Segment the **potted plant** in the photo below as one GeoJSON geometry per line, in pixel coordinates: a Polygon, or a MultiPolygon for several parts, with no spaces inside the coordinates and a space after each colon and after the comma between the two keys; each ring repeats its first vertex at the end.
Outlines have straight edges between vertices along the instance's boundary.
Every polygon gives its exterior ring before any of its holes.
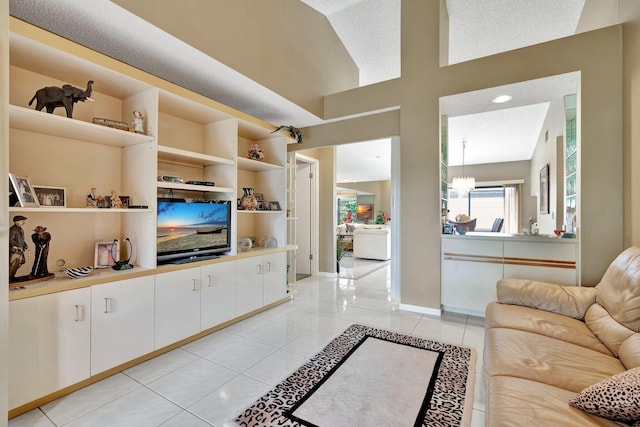
{"type": "Polygon", "coordinates": [[[336,243],[336,249],[337,273],[341,272],[340,271],[340,261],[344,255],[347,247],[350,242],[344,240],[339,237],[341,236],[337,236],[336,243]]]}

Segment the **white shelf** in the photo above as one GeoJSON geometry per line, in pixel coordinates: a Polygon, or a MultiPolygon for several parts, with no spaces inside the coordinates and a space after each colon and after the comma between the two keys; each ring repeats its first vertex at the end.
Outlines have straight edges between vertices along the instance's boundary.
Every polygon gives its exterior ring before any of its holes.
{"type": "Polygon", "coordinates": [[[18,106],[9,105],[10,128],[40,133],[59,137],[112,146],[123,147],[146,143],[155,140],[152,136],[144,135],[99,125],[78,120],[18,106]]]}
{"type": "Polygon", "coordinates": [[[157,188],[161,188],[178,190],[195,191],[201,192],[220,193],[234,193],[234,188],[222,187],[210,186],[198,185],[186,184],[167,182],[163,182],[157,181],[157,188]]]}
{"type": "Polygon", "coordinates": [[[31,212],[54,213],[98,213],[102,214],[119,213],[142,212],[151,212],[149,208],[144,209],[108,208],[65,208],[57,207],[59,208],[51,207],[9,207],[9,212],[31,212]]]}
{"type": "Polygon", "coordinates": [[[242,157],[238,157],[237,161],[239,169],[244,170],[257,172],[261,171],[278,170],[283,170],[284,168],[283,166],[250,159],[242,157]]]}
{"type": "Polygon", "coordinates": [[[237,210],[238,215],[239,214],[279,214],[285,212],[282,210],[274,211],[268,211],[252,210],[254,211],[248,210],[237,210]]]}
{"type": "Polygon", "coordinates": [[[199,165],[207,166],[226,165],[234,165],[234,160],[196,153],[171,147],[158,145],[158,158],[162,161],[168,161],[199,165]]]}

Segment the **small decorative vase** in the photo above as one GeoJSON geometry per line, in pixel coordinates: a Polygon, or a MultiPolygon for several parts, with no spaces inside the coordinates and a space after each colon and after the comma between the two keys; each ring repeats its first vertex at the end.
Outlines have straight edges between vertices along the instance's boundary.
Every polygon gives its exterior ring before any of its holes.
{"type": "Polygon", "coordinates": [[[256,210],[257,204],[257,200],[253,194],[255,190],[252,188],[243,188],[244,193],[240,200],[240,207],[245,210],[249,210],[251,211],[256,210]]]}
{"type": "Polygon", "coordinates": [[[238,241],[238,251],[242,252],[246,252],[252,249],[252,243],[250,238],[243,238],[239,240],[238,241]]]}

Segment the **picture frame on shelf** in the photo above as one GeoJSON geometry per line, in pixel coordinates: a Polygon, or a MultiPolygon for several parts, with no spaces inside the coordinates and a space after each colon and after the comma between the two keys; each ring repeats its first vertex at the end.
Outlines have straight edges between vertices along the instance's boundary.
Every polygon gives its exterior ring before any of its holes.
{"type": "Polygon", "coordinates": [[[98,269],[111,268],[116,262],[119,258],[120,248],[118,239],[110,242],[106,241],[100,242],[96,242],[95,248],[94,263],[94,268],[98,269]]]}
{"type": "Polygon", "coordinates": [[[39,203],[41,207],[48,207],[63,208],[67,206],[66,197],[66,188],[62,187],[49,186],[39,185],[33,185],[33,187],[39,203]]]}
{"type": "Polygon", "coordinates": [[[256,206],[256,210],[261,211],[267,210],[266,205],[266,203],[262,200],[258,200],[256,206]]]}
{"type": "Polygon", "coordinates": [[[281,209],[281,207],[278,201],[273,201],[269,202],[269,210],[274,211],[280,211],[281,209]]]}
{"type": "Polygon", "coordinates": [[[9,173],[9,178],[12,185],[15,191],[15,195],[17,196],[20,207],[38,207],[40,206],[35,192],[28,176],[23,176],[9,173]]]}
{"type": "Polygon", "coordinates": [[[264,198],[263,193],[255,193],[253,194],[257,201],[264,201],[264,198]]]}
{"type": "Polygon", "coordinates": [[[122,207],[126,209],[131,205],[131,200],[130,196],[119,196],[122,203],[122,207]]]}

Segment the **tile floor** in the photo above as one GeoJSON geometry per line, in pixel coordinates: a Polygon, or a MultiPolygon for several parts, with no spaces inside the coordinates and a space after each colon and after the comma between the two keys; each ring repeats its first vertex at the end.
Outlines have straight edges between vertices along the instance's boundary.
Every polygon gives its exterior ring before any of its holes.
{"type": "Polygon", "coordinates": [[[481,373],[484,332],[482,318],[446,313],[440,318],[399,310],[389,296],[389,266],[355,280],[315,276],[304,279],[292,285],[293,300],[162,355],[10,420],[9,427],[94,426],[181,426],[222,426],[225,420],[247,406],[321,349],[325,344],[351,324],[357,322],[460,345],[475,347],[477,351],[475,398],[472,423],[473,427],[484,425],[485,396],[481,373]]]}

